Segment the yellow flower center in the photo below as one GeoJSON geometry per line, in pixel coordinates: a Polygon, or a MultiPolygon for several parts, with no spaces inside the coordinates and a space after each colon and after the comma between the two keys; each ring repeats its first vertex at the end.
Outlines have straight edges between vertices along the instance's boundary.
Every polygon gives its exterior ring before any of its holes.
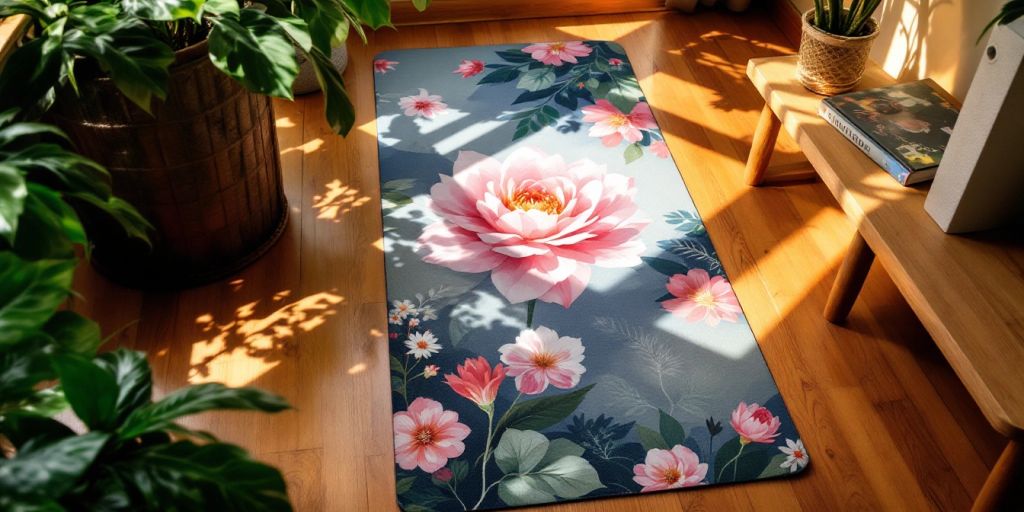
{"type": "Polygon", "coordinates": [[[612,116],[608,118],[607,123],[613,127],[617,128],[629,125],[629,118],[624,114],[619,113],[612,116]]]}
{"type": "Polygon", "coordinates": [[[691,300],[701,306],[707,308],[714,308],[716,305],[715,297],[713,295],[709,290],[704,289],[696,292],[691,296],[691,300]]]}
{"type": "Polygon", "coordinates": [[[554,43],[549,46],[549,53],[557,55],[565,49],[565,43],[554,43]]]}
{"type": "Polygon", "coordinates": [[[534,365],[542,369],[547,369],[555,366],[558,361],[556,356],[546,352],[542,352],[544,353],[533,354],[532,361],[534,365]]]}
{"type": "Polygon", "coordinates": [[[435,433],[433,429],[429,426],[424,426],[417,430],[413,437],[417,443],[424,446],[433,444],[433,440],[435,433]]]}
{"type": "Polygon", "coordinates": [[[423,350],[427,349],[428,345],[427,341],[423,340],[419,340],[416,344],[419,349],[423,350]]]}
{"type": "Polygon", "coordinates": [[[798,450],[794,450],[792,454],[794,458],[799,459],[803,459],[804,455],[801,450],[797,449],[798,450]]]}
{"type": "Polygon", "coordinates": [[[664,483],[670,485],[678,482],[682,475],[677,468],[671,468],[664,471],[661,476],[664,483]]]}
{"type": "Polygon", "coordinates": [[[541,190],[531,189],[516,191],[512,196],[507,199],[506,206],[511,209],[516,209],[525,211],[534,210],[539,210],[549,214],[560,214],[564,206],[561,201],[554,194],[541,190]]]}

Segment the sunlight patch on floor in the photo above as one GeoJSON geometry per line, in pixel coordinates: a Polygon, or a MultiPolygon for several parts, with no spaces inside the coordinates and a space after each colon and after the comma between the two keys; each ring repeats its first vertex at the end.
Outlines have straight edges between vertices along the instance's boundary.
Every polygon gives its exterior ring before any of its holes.
{"type": "Polygon", "coordinates": [[[358,190],[343,184],[337,178],[326,184],[324,193],[313,196],[313,208],[317,210],[317,218],[334,222],[340,222],[340,217],[344,214],[371,201],[370,196],[360,195],[358,190]]]}
{"type": "MultiPolygon", "coordinates": [[[[294,353],[295,335],[313,331],[336,313],[336,307],[344,301],[344,297],[336,294],[332,290],[312,294],[277,308],[268,314],[260,316],[261,301],[252,301],[236,308],[234,318],[222,323],[209,313],[197,316],[195,322],[207,337],[191,344],[189,383],[219,382],[232,386],[242,386],[250,383],[278,365],[294,353]]],[[[284,290],[275,294],[269,303],[275,305],[282,302],[290,296],[291,290],[284,290]]]]}

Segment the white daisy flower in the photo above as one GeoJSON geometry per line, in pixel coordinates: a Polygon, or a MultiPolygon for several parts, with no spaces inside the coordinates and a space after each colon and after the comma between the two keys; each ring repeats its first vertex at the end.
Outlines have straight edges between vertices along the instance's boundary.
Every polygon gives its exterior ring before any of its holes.
{"type": "Polygon", "coordinates": [[[417,313],[415,305],[411,301],[407,300],[400,300],[402,301],[394,300],[393,303],[394,310],[398,312],[402,319],[404,319],[411,315],[415,316],[417,313]]]}
{"type": "Polygon", "coordinates": [[[417,359],[425,358],[429,358],[432,354],[436,353],[441,349],[441,345],[437,343],[437,338],[429,331],[421,333],[417,332],[410,335],[409,339],[405,341],[405,345],[409,348],[407,354],[412,355],[417,359]]]}
{"type": "Polygon", "coordinates": [[[401,325],[403,321],[401,315],[395,310],[391,310],[388,317],[389,323],[397,325],[401,325]]]}
{"type": "Polygon", "coordinates": [[[806,452],[803,444],[800,439],[794,441],[786,439],[786,447],[779,447],[779,450],[787,456],[785,461],[779,466],[784,469],[788,468],[791,473],[803,468],[808,464],[809,458],[806,452]]]}
{"type": "Polygon", "coordinates": [[[409,319],[408,324],[409,328],[415,328],[420,325],[420,320],[417,318],[413,318],[409,319]]]}

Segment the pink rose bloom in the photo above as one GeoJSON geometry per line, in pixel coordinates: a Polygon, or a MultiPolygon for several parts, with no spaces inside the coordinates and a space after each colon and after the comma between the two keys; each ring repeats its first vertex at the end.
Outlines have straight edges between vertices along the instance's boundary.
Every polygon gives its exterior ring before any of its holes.
{"type": "Polygon", "coordinates": [[[667,144],[663,141],[653,141],[649,147],[651,152],[660,158],[667,158],[671,155],[667,144]]]}
{"type": "Polygon", "coordinates": [[[458,67],[452,73],[461,74],[461,78],[468,78],[476,75],[480,73],[484,70],[485,64],[483,61],[477,60],[470,60],[464,59],[458,67]]]}
{"type": "Polygon", "coordinates": [[[426,262],[441,265],[460,272],[491,272],[492,283],[512,304],[537,299],[568,308],[589,283],[592,265],[607,267],[631,267],[641,263],[640,256],[646,246],[636,237],[649,221],[641,218],[634,202],[635,191],[633,179],[605,171],[605,167],[584,159],[568,164],[560,157],[521,147],[502,162],[475,152],[461,151],[454,165],[453,176],[440,175],[440,181],[431,188],[432,209],[443,218],[428,226],[420,236],[417,250],[426,262]]]}
{"type": "Polygon", "coordinates": [[[703,321],[709,326],[717,326],[721,320],[736,323],[741,310],[730,285],[723,276],[710,277],[704,269],[690,269],[686,275],[678,274],[671,276],[667,286],[668,291],[677,298],[662,302],[663,308],[691,323],[703,321]]]}
{"type": "Polygon", "coordinates": [[[581,41],[567,41],[569,42],[537,43],[524,47],[521,51],[531,54],[531,57],[536,60],[548,65],[561,66],[564,62],[577,63],[577,57],[585,57],[591,53],[593,50],[581,41]]]}
{"type": "Polygon", "coordinates": [[[606,99],[597,100],[596,105],[590,105],[582,108],[584,122],[595,123],[588,132],[590,136],[602,138],[602,142],[607,148],[616,146],[624,139],[630,143],[639,142],[643,137],[641,130],[651,130],[657,127],[649,105],[645,102],[639,102],[634,106],[629,114],[625,114],[606,99]]]}
{"type": "Polygon", "coordinates": [[[731,426],[739,435],[741,444],[758,443],[771,444],[778,435],[781,422],[777,416],[773,416],[769,410],[755,403],[748,406],[745,402],[741,402],[731,415],[730,422],[731,426]]]}
{"type": "Polygon", "coordinates": [[[634,481],[643,487],[641,492],[648,492],[700,485],[705,478],[708,468],[707,463],[700,463],[697,455],[690,449],[681,445],[675,445],[671,450],[655,449],[648,450],[644,464],[638,464],[634,466],[634,481]]]}
{"type": "Polygon", "coordinates": [[[580,364],[584,358],[584,348],[579,338],[561,337],[553,330],[540,325],[536,330],[522,330],[514,344],[506,344],[500,347],[501,360],[508,365],[507,375],[515,377],[517,389],[524,394],[531,395],[542,393],[550,385],[562,389],[570,389],[578,385],[581,375],[587,370],[580,364]]]}
{"type": "Polygon", "coordinates": [[[390,61],[386,59],[378,59],[373,61],[374,71],[378,73],[385,74],[389,71],[395,69],[395,65],[399,63],[398,61],[390,61]]]}
{"type": "Polygon", "coordinates": [[[444,410],[439,402],[428,398],[418,397],[409,405],[408,410],[395,413],[393,420],[396,463],[404,470],[410,470],[417,467],[428,473],[432,473],[445,466],[450,458],[458,457],[466,450],[463,441],[470,433],[470,428],[458,421],[458,413],[444,410]]]}
{"type": "Polygon", "coordinates": [[[443,97],[436,95],[431,95],[424,89],[419,89],[419,94],[415,96],[408,96],[400,98],[399,103],[399,107],[403,109],[406,116],[419,116],[431,119],[437,115],[442,114],[446,111],[448,105],[441,101],[443,97]]]}
{"type": "Polygon", "coordinates": [[[612,66],[621,66],[624,62],[623,60],[616,58],[612,58],[608,59],[608,64],[612,66]]]}
{"type": "Polygon", "coordinates": [[[487,360],[482,356],[475,359],[468,358],[463,365],[458,365],[456,370],[458,375],[452,374],[445,374],[445,381],[455,392],[482,407],[490,406],[495,400],[498,390],[505,377],[505,368],[499,363],[492,369],[487,360]]]}

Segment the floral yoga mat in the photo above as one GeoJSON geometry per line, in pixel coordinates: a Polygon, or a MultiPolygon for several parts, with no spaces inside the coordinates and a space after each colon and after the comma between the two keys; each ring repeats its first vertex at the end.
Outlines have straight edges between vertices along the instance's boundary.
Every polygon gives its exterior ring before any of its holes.
{"type": "Polygon", "coordinates": [[[790,475],[805,468],[809,460],[700,218],[686,190],[622,47],[610,42],[574,41],[557,43],[395,51],[380,54],[374,61],[386,269],[397,500],[405,511],[485,509],[669,490],[790,475]]]}

